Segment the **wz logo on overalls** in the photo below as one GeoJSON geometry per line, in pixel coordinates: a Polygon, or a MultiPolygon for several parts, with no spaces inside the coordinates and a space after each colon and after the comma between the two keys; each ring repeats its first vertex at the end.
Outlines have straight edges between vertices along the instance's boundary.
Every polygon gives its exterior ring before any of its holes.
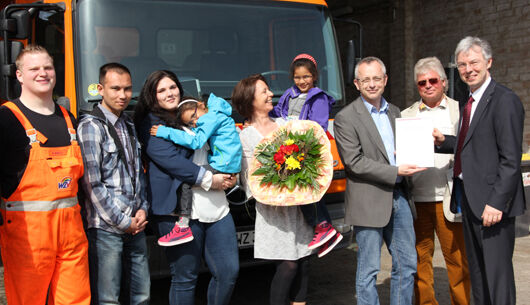
{"type": "Polygon", "coordinates": [[[70,177],[65,177],[59,182],[58,183],[58,189],[60,190],[64,190],[69,188],[71,184],[72,180],[72,178],[70,177]]]}

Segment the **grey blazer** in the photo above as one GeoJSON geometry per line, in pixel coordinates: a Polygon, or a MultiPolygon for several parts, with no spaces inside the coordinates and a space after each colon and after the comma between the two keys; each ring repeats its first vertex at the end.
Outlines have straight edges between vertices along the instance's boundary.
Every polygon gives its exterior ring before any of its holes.
{"type": "MultiPolygon", "coordinates": [[[[398,168],[389,164],[389,160],[381,137],[374,122],[360,97],[353,102],[343,108],[335,117],[334,130],[338,151],[345,168],[347,179],[347,185],[345,195],[345,222],[356,226],[375,227],[383,227],[387,225],[392,214],[393,198],[393,191],[397,176],[398,168]]],[[[400,110],[390,103],[388,113],[392,127],[395,133],[395,118],[400,117],[400,110]]],[[[415,207],[409,199],[409,204],[414,219],[416,214],[415,207]]]]}

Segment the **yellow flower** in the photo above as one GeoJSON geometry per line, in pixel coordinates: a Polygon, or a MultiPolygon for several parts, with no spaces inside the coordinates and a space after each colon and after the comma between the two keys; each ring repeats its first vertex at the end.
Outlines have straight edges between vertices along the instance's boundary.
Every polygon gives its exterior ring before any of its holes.
{"type": "Polygon", "coordinates": [[[296,159],[291,156],[285,161],[285,162],[287,166],[287,170],[300,169],[301,169],[300,164],[296,159]]]}
{"type": "Polygon", "coordinates": [[[288,139],[284,141],[285,146],[286,145],[290,145],[294,144],[294,140],[290,139],[288,139]]]}

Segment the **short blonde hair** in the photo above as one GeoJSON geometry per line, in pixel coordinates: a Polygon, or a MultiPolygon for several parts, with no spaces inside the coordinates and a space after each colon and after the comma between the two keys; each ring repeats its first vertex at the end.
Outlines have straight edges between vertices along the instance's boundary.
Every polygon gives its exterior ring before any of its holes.
{"type": "Polygon", "coordinates": [[[21,51],[17,57],[15,62],[17,70],[21,70],[22,68],[22,62],[24,57],[28,54],[44,53],[45,54],[52,60],[52,65],[53,63],[53,59],[45,48],[39,45],[28,44],[22,51],[21,51]]]}
{"type": "MultiPolygon", "coordinates": [[[[448,80],[443,66],[440,60],[436,57],[428,57],[420,59],[415,65],[414,68],[414,79],[417,83],[417,78],[419,74],[425,74],[431,71],[436,72],[439,76],[441,80],[448,80]]],[[[448,88],[446,81],[444,88],[444,92],[447,92],[448,88]]]]}

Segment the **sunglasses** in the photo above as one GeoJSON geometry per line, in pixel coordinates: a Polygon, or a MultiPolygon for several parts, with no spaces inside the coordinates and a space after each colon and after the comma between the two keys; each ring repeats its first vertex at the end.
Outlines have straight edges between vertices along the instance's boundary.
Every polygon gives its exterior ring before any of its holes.
{"type": "Polygon", "coordinates": [[[426,86],[427,82],[427,81],[432,85],[436,85],[439,81],[439,79],[437,78],[431,78],[427,80],[422,80],[417,82],[417,84],[419,87],[423,87],[426,86]]]}

